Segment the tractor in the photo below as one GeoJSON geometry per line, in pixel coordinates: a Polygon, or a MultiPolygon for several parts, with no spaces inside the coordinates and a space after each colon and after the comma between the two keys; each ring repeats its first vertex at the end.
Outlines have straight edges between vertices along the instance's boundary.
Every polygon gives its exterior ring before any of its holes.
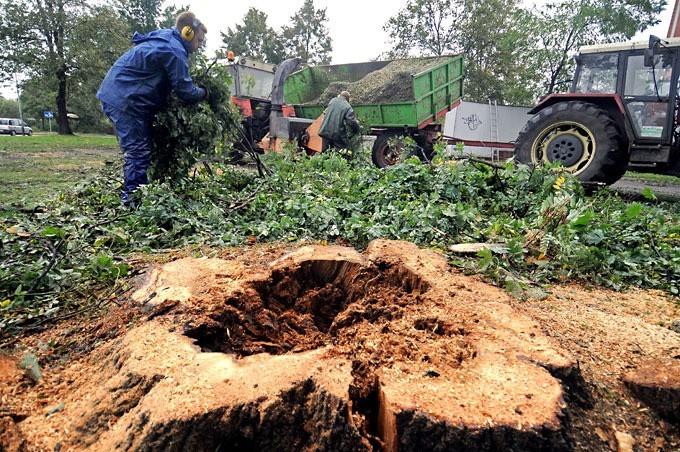
{"type": "Polygon", "coordinates": [[[576,70],[568,93],[549,95],[528,112],[533,115],[519,133],[514,146],[514,159],[522,163],[534,164],[560,163],[566,170],[572,173],[584,184],[609,185],[620,179],[629,168],[639,171],[680,175],[680,127],[678,120],[680,100],[678,94],[680,70],[680,38],[661,39],[653,36],[646,42],[634,42],[607,44],[582,47],[576,57],[576,70]]]}

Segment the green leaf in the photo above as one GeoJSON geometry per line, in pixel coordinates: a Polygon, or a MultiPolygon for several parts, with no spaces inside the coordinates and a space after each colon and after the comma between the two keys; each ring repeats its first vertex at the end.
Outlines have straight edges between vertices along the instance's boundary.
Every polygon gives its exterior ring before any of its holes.
{"type": "Polygon", "coordinates": [[[639,203],[633,203],[626,209],[625,214],[625,219],[628,220],[635,219],[641,214],[643,206],[639,203]]]}
{"type": "Polygon", "coordinates": [[[585,227],[590,223],[592,219],[594,214],[592,210],[588,210],[585,212],[570,223],[570,226],[575,229],[581,229],[585,227]]]}
{"type": "Polygon", "coordinates": [[[55,227],[51,226],[47,226],[42,230],[41,235],[44,237],[52,237],[60,239],[64,239],[66,236],[66,231],[60,228],[55,227]]]}
{"type": "Polygon", "coordinates": [[[656,200],[657,198],[651,188],[647,187],[646,187],[641,191],[641,195],[645,198],[649,200],[656,200]]]}
{"type": "Polygon", "coordinates": [[[478,265],[479,269],[483,272],[487,270],[493,263],[493,252],[489,248],[485,248],[477,252],[477,256],[479,257],[478,265]]]}

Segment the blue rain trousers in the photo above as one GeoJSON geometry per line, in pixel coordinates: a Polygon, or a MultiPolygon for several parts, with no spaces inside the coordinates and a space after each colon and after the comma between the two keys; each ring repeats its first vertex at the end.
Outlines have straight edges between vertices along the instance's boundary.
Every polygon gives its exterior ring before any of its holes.
{"type": "Polygon", "coordinates": [[[125,113],[103,102],[102,109],[107,116],[115,125],[120,147],[124,154],[124,184],[122,196],[122,200],[125,205],[131,205],[133,201],[133,194],[140,186],[148,183],[147,171],[151,163],[152,151],[152,142],[150,131],[152,119],[145,119],[125,113]]]}

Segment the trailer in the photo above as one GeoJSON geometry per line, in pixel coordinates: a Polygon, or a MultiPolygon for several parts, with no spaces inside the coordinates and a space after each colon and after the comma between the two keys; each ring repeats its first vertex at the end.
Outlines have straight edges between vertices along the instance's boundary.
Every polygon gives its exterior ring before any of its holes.
{"type": "Polygon", "coordinates": [[[296,117],[312,120],[319,118],[323,113],[327,103],[322,95],[330,88],[337,88],[330,94],[337,95],[342,89],[348,89],[353,97],[352,106],[357,117],[369,134],[376,136],[372,152],[373,162],[380,167],[392,165],[402,159],[405,153],[418,155],[423,160],[430,159],[433,149],[433,143],[440,135],[444,115],[458,104],[463,94],[463,55],[441,57],[413,58],[398,60],[389,60],[348,64],[312,66],[290,74],[284,83],[284,96],[287,104],[294,107],[296,117]],[[368,91],[368,102],[354,96],[352,86],[372,78],[381,83],[381,76],[384,83],[368,91]],[[412,137],[416,146],[406,144],[400,137],[412,137]],[[416,69],[408,73],[398,70],[401,65],[416,69]],[[383,98],[372,96],[382,93],[383,98]]]}
{"type": "Polygon", "coordinates": [[[461,101],[459,105],[446,114],[442,138],[447,140],[449,150],[453,151],[458,143],[462,143],[464,147],[464,153],[494,161],[502,161],[512,157],[516,137],[526,122],[526,116],[531,107],[499,105],[494,102],[482,103],[465,101],[461,101]]]}

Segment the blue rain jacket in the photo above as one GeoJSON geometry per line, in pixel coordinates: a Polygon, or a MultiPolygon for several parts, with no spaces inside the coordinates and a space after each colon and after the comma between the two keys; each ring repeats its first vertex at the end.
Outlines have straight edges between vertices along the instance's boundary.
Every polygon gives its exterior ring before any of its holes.
{"type": "Polygon", "coordinates": [[[120,57],[109,70],[96,96],[99,100],[127,114],[146,119],[153,117],[157,112],[164,109],[167,105],[169,93],[174,90],[179,98],[186,103],[197,103],[205,97],[204,89],[196,86],[191,79],[188,65],[189,43],[182,38],[178,30],[173,28],[157,30],[143,35],[135,33],[132,39],[134,46],[120,57]]]}

